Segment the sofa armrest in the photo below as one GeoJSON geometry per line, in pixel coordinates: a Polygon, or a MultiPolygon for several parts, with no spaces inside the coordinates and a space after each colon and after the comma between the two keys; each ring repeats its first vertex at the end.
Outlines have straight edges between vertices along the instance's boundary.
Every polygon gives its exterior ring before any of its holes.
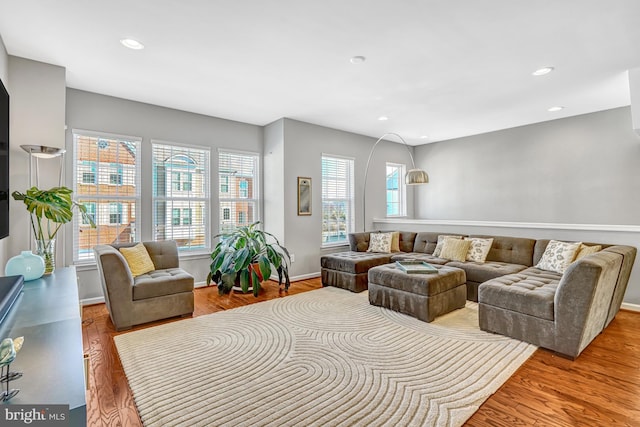
{"type": "Polygon", "coordinates": [[[119,251],[113,247],[108,245],[98,245],[94,247],[94,252],[98,268],[105,300],[113,322],[117,329],[125,328],[131,326],[131,318],[133,295],[133,277],[125,259],[119,251]]]}
{"type": "Polygon", "coordinates": [[[618,276],[622,263],[622,256],[616,253],[603,251],[589,256],[572,263],[565,272],[558,286],[554,301],[554,316],[556,324],[556,335],[557,351],[575,357],[603,330],[606,322],[612,297],[615,289],[618,276]]]}

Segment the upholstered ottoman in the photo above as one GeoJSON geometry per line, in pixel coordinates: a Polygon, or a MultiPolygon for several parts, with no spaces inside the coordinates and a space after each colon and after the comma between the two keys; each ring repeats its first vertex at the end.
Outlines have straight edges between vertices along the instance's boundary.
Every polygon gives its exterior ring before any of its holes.
{"type": "Polygon", "coordinates": [[[391,258],[391,254],[350,251],[321,256],[321,276],[323,286],[333,286],[349,290],[353,292],[361,292],[367,289],[367,272],[372,267],[389,263],[391,258]]]}
{"type": "Polygon", "coordinates": [[[465,306],[466,302],[466,275],[463,269],[437,265],[432,266],[439,270],[437,273],[423,274],[408,274],[395,267],[394,263],[371,268],[368,273],[368,280],[369,300],[371,304],[379,306],[410,315],[426,322],[430,322],[439,316],[465,306]]]}

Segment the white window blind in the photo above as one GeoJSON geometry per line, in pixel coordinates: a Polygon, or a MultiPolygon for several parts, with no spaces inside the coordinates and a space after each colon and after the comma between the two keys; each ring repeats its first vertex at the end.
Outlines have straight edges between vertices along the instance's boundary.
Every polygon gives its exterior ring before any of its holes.
{"type": "Polygon", "coordinates": [[[74,199],[84,205],[96,224],[96,228],[91,228],[89,223],[83,221],[81,215],[74,215],[73,257],[75,262],[88,262],[94,260],[93,247],[98,244],[124,243],[139,240],[136,218],[140,203],[140,138],[123,137],[86,131],[73,130],[74,148],[74,167],[73,171],[74,199]]]}
{"type": "Polygon", "coordinates": [[[157,241],[168,240],[175,240],[180,251],[202,250],[210,248],[209,218],[210,200],[209,182],[210,170],[210,150],[176,145],[152,141],[153,175],[153,239],[157,241]]]}
{"type": "Polygon", "coordinates": [[[348,234],[354,231],[354,160],[328,155],[322,155],[322,246],[342,245],[348,242],[348,234]]]}
{"type": "Polygon", "coordinates": [[[404,181],[406,167],[402,164],[386,163],[386,215],[390,217],[393,216],[406,216],[406,185],[404,181]]]}
{"type": "Polygon", "coordinates": [[[219,183],[220,221],[219,228],[220,232],[230,231],[239,226],[245,226],[259,220],[259,154],[225,151],[220,150],[219,155],[219,183]]]}

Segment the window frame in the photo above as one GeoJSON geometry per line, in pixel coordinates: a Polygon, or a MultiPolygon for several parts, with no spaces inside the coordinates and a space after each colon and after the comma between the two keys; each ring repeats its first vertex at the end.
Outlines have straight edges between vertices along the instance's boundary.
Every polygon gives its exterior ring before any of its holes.
{"type": "Polygon", "coordinates": [[[176,238],[173,234],[173,227],[190,227],[189,231],[197,229],[201,225],[193,223],[193,209],[200,204],[204,206],[203,210],[204,242],[203,246],[178,245],[179,254],[210,253],[211,249],[211,176],[211,147],[194,145],[156,139],[151,139],[151,147],[152,180],[150,192],[152,196],[152,214],[150,227],[152,231],[152,241],[158,241],[158,218],[157,207],[159,202],[164,200],[167,205],[171,203],[171,217],[167,223],[167,218],[162,225],[165,229],[165,239],[176,238]],[[199,197],[192,194],[193,188],[193,174],[187,172],[170,170],[170,185],[167,189],[172,192],[185,193],[176,195],[170,194],[156,195],[156,167],[155,146],[169,147],[169,151],[176,149],[176,153],[171,156],[177,159],[190,158],[187,154],[178,150],[192,150],[204,155],[204,163],[202,176],[203,182],[203,196],[199,197]],[[189,224],[185,223],[183,215],[185,206],[172,207],[174,202],[187,202],[190,210],[189,224]],[[174,218],[173,209],[179,210],[180,214],[178,218],[174,218]],[[183,179],[187,173],[191,175],[188,180],[183,179]],[[168,222],[172,225],[168,233],[167,232],[168,222]],[[185,191],[186,182],[191,187],[185,191]],[[174,219],[179,219],[179,224],[174,224],[174,219]],[[173,187],[177,182],[178,188],[173,187]]]}
{"type": "Polygon", "coordinates": [[[223,233],[228,224],[247,225],[250,223],[249,218],[245,216],[245,224],[238,224],[238,212],[234,213],[234,209],[229,208],[229,219],[224,219],[224,210],[228,209],[222,206],[223,203],[245,203],[253,206],[253,222],[261,220],[262,197],[261,192],[261,181],[262,155],[258,152],[218,148],[218,200],[219,204],[218,209],[219,214],[218,223],[218,233],[223,233]],[[249,197],[248,179],[243,181],[247,183],[246,196],[242,196],[238,187],[238,197],[229,197],[232,186],[229,172],[223,172],[221,161],[224,154],[236,156],[244,156],[253,158],[254,166],[255,169],[251,178],[253,180],[252,187],[252,197],[249,197]],[[228,191],[223,191],[223,186],[228,191]],[[228,223],[223,224],[223,221],[228,221],[228,223]]]}
{"type": "Polygon", "coordinates": [[[386,162],[385,173],[385,211],[386,217],[392,218],[407,217],[407,200],[406,193],[407,195],[406,184],[404,178],[406,174],[406,166],[405,164],[390,162],[386,162]],[[389,190],[388,185],[388,172],[389,168],[394,168],[398,170],[398,188],[395,190],[389,190]],[[398,214],[389,214],[389,205],[390,203],[398,205],[398,214]],[[389,201],[389,191],[395,191],[398,195],[398,202],[389,201]]]}
{"type": "MultiPolygon", "coordinates": [[[[321,248],[328,248],[349,245],[348,237],[349,233],[355,232],[355,158],[326,153],[322,153],[321,160],[321,182],[322,186],[321,197],[322,226],[321,233],[321,248]],[[324,220],[325,212],[325,204],[327,201],[332,202],[344,202],[347,210],[347,216],[345,219],[345,238],[332,242],[325,242],[324,220]],[[325,197],[325,180],[329,177],[325,177],[323,163],[325,159],[329,159],[348,162],[348,168],[346,168],[346,176],[341,179],[345,182],[345,188],[348,193],[348,197],[344,198],[330,197],[325,197]]],[[[334,182],[338,178],[333,178],[334,182]]]]}
{"type": "MultiPolygon", "coordinates": [[[[131,225],[130,234],[133,240],[141,240],[139,223],[141,204],[141,162],[142,138],[138,137],[104,132],[80,129],[72,129],[71,133],[73,149],[72,183],[74,199],[79,203],[93,206],[93,219],[97,226],[96,231],[96,244],[104,244],[102,235],[109,236],[109,228],[123,225],[123,205],[127,203],[128,217],[135,218],[131,225]],[[100,176],[106,176],[109,183],[113,161],[100,162],[99,156],[100,150],[108,149],[109,145],[103,143],[109,140],[115,140],[119,144],[126,144],[128,150],[134,149],[134,162],[133,167],[127,170],[134,172],[133,182],[125,184],[124,181],[118,185],[112,184],[108,186],[100,185],[100,176]],[[97,139],[98,160],[84,160],[79,158],[79,138],[97,139]],[[84,162],[88,162],[91,172],[95,178],[93,182],[84,182],[84,171],[79,175],[79,166],[84,162]],[[134,187],[133,195],[113,194],[113,190],[107,190],[106,188],[114,189],[125,185],[134,187]],[[111,223],[110,203],[119,203],[119,223],[111,223]],[[93,192],[87,193],[80,191],[81,186],[93,186],[93,192]],[[104,163],[102,169],[99,163],[104,163]]],[[[90,228],[89,223],[83,220],[82,215],[74,215],[73,222],[72,245],[72,260],[75,265],[91,264],[95,263],[95,257],[92,250],[81,248],[81,232],[90,228]]]]}

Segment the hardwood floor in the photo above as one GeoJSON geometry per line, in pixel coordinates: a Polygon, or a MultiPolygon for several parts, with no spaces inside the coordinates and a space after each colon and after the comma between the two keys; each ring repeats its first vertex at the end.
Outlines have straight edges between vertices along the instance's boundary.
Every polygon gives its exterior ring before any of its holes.
{"type": "MultiPolygon", "coordinates": [[[[573,362],[540,348],[493,396],[488,399],[465,425],[472,426],[640,426],[640,314],[622,310],[603,333],[573,362]]],[[[87,426],[142,426],[113,341],[113,336],[120,334],[114,330],[104,303],[85,307],[83,311],[83,338],[85,353],[91,354],[90,387],[87,393],[87,426]]],[[[248,295],[219,296],[215,287],[195,289],[195,317],[252,303],[287,296],[278,288],[277,283],[269,282],[258,299],[248,295]]],[[[322,287],[319,279],[294,282],[287,295],[292,295],[322,287]]],[[[178,318],[144,325],[133,329],[141,329],[182,319],[178,318]]]]}

